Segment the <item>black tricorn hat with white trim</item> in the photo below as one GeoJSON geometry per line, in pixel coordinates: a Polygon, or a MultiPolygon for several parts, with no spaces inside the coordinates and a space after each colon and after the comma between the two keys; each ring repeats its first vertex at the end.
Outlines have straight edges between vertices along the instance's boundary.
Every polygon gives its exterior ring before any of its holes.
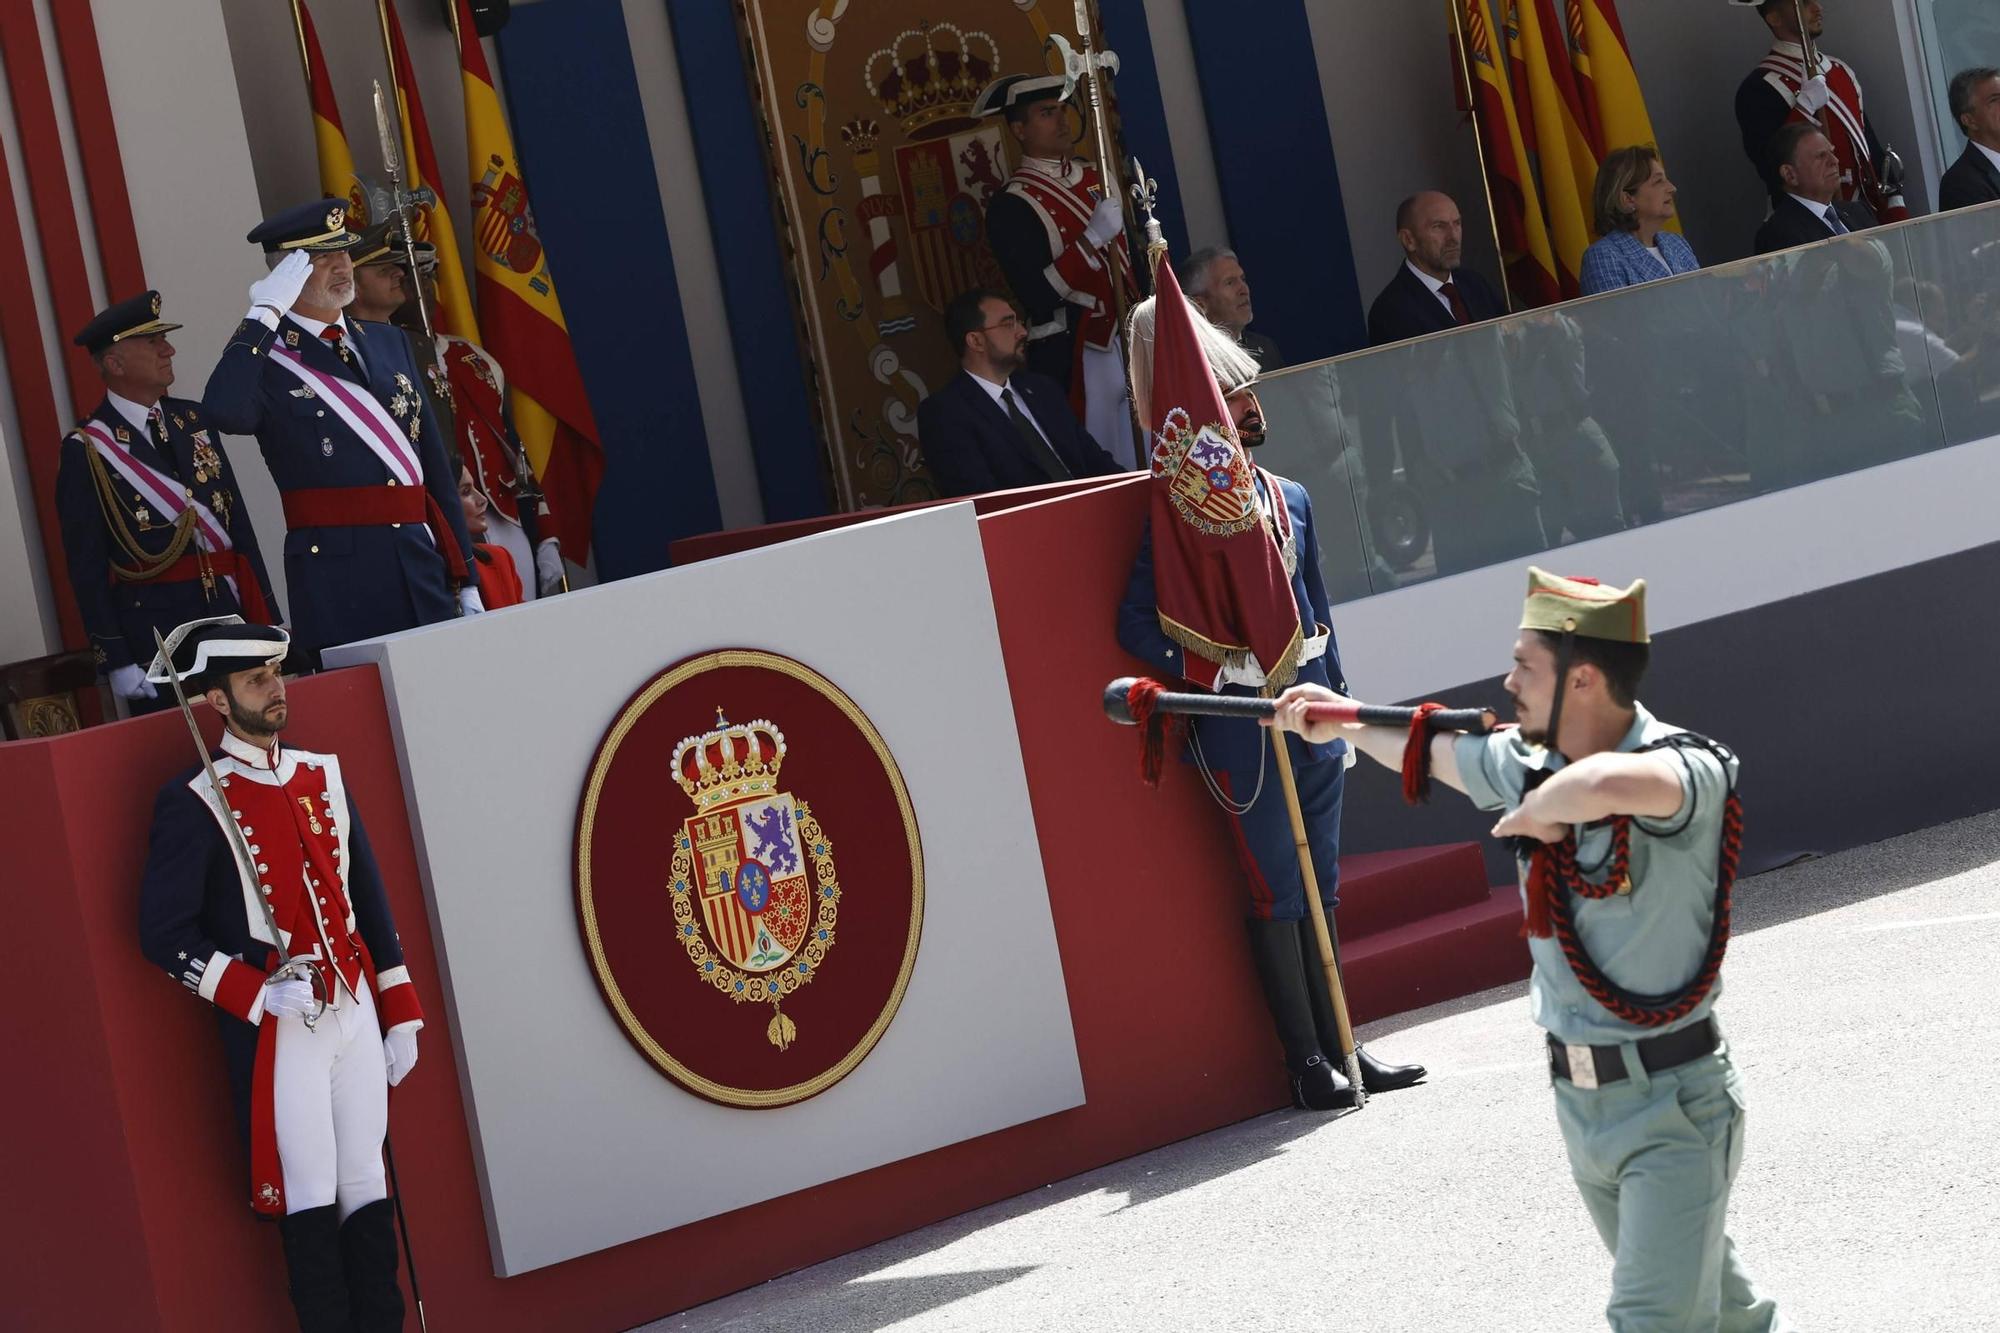
{"type": "Polygon", "coordinates": [[[1045,75],[1009,74],[996,79],[982,92],[972,108],[971,115],[984,118],[1035,102],[1064,96],[1068,81],[1063,75],[1045,75]]]}
{"type": "Polygon", "coordinates": [[[165,636],[165,655],[157,654],[148,668],[147,679],[156,684],[169,684],[175,675],[194,688],[204,688],[215,679],[236,672],[281,662],[288,652],[289,634],[279,627],[247,624],[241,616],[232,614],[186,622],[165,636]]]}

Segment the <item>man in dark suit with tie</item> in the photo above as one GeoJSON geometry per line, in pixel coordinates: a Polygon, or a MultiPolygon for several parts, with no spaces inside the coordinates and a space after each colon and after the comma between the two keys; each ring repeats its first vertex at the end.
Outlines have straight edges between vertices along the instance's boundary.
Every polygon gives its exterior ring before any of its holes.
{"type": "Polygon", "coordinates": [[[1949,103],[1953,118],[1969,139],[1965,151],[1941,179],[1939,190],[1939,212],[2000,200],[2000,68],[1982,66],[1962,71],[1953,78],[1949,87],[1949,103]]]}
{"type": "Polygon", "coordinates": [[[1064,391],[1055,381],[1025,369],[1028,331],[1017,309],[999,292],[975,288],[954,297],[945,312],[946,332],[959,356],[961,370],[918,406],[919,441],[940,496],[953,497],[1116,473],[1122,470],[1073,415],[1064,391]]]}
{"type": "MultiPolygon", "coordinates": [[[[1440,340],[1401,353],[1349,362],[1342,376],[1360,403],[1361,455],[1367,484],[1386,493],[1400,449],[1405,479],[1429,512],[1437,572],[1456,572],[1540,551],[1545,544],[1535,471],[1520,445],[1520,425],[1509,372],[1496,329],[1440,340]]],[[[1506,311],[1498,294],[1477,272],[1460,267],[1464,227],[1458,205],[1442,192],[1425,191],[1402,201],[1395,226],[1406,259],[1370,308],[1368,323],[1371,345],[1399,342],[1500,318],[1506,311]]],[[[1370,523],[1381,522],[1371,495],[1370,523]]]]}
{"type": "Polygon", "coordinates": [[[345,227],[345,203],[329,198],[275,215],[248,234],[248,240],[279,260],[250,290],[252,306],[222,354],[205,388],[204,409],[216,428],[255,437],[282,496],[287,528],[284,555],[293,620],[293,652],[306,649],[313,659],[325,648],[484,610],[466,564],[471,547],[444,438],[421,388],[422,375],[402,330],[344,316],[355,292],[350,253],[362,239],[345,227]]]}
{"type": "Polygon", "coordinates": [[[1840,202],[1841,164],[1834,146],[1814,123],[1802,122],[1785,125],[1773,139],[1770,159],[1774,165],[1773,212],[1756,233],[1755,252],[1766,254],[1878,226],[1876,217],[1862,201],[1840,202]]]}
{"type": "Polygon", "coordinates": [[[1399,207],[1395,225],[1406,259],[1369,309],[1368,328],[1371,345],[1377,346],[1500,317],[1505,312],[1502,300],[1480,274],[1459,267],[1462,254],[1463,226],[1459,208],[1447,194],[1428,190],[1407,198],[1399,207]]]}

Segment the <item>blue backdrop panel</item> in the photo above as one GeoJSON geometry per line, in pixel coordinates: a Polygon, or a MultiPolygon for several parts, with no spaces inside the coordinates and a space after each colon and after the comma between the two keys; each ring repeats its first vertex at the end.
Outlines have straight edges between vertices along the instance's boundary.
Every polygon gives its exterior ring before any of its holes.
{"type": "Polygon", "coordinates": [[[498,41],[511,123],[578,360],[602,438],[607,467],[595,512],[597,571],[604,580],[665,568],[670,541],[719,528],[720,515],[676,276],[620,0],[565,0],[559,4],[518,5],[498,41]]]}
{"type": "Polygon", "coordinates": [[[773,209],[769,170],[732,5],[714,0],[667,0],[689,117],[745,405],[767,523],[821,515],[829,510],[821,453],[773,209]]]}
{"type": "Polygon", "coordinates": [[[1331,356],[1365,345],[1365,324],[1338,176],[1304,0],[1256,0],[1253,19],[1244,0],[1184,0],[1232,248],[1240,254],[1253,287],[1257,330],[1277,340],[1288,361],[1295,363],[1331,356]]]}
{"type": "MultiPolygon", "coordinates": [[[[1145,170],[1159,185],[1155,211],[1174,256],[1183,257],[1191,251],[1185,216],[1165,115],[1161,84],[1154,57],[1143,0],[1100,0],[1099,7],[1106,45],[1120,56],[1121,68],[1113,78],[1125,151],[1138,157],[1145,170]]],[[[1173,89],[1174,96],[1194,96],[1196,89],[1173,89]]],[[[1123,164],[1119,163],[1120,177],[1128,185],[1123,164]]]]}

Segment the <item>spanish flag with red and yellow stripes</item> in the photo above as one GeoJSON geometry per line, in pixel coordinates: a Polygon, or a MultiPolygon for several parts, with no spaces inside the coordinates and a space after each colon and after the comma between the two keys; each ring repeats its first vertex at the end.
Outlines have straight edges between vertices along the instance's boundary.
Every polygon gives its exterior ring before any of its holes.
{"type": "Polygon", "coordinates": [[[1613,0],[1454,0],[1459,58],[1471,73],[1472,99],[1513,306],[1528,309],[1577,295],[1582,254],[1595,237],[1593,196],[1598,169],[1610,150],[1653,142],[1651,124],[1613,0]]]}
{"type": "Polygon", "coordinates": [[[309,94],[322,191],[329,197],[347,199],[349,228],[365,227],[369,221],[366,197],[360,185],[312,18],[303,0],[294,0],[295,25],[309,94]]]}
{"type": "Polygon", "coordinates": [[[458,35],[472,188],[470,226],[483,344],[506,369],[515,429],[547,495],[567,558],[581,562],[589,548],[592,507],[604,468],[603,455],[546,254],[539,237],[510,130],[465,0],[455,0],[455,30],[458,35]]]}
{"type": "Polygon", "coordinates": [[[432,315],[433,330],[480,342],[477,321],[427,122],[396,7],[390,0],[377,0],[380,13],[392,52],[392,79],[401,114],[402,152],[407,189],[429,188],[438,196],[435,204],[416,213],[413,230],[417,239],[429,241],[435,248],[438,265],[436,273],[437,303],[432,315]]]}

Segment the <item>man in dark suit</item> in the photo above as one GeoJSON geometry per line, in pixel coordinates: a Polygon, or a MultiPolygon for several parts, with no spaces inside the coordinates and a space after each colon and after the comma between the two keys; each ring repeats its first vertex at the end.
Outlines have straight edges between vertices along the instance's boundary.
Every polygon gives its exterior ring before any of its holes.
{"type": "MultiPolygon", "coordinates": [[[[1351,362],[1342,379],[1351,381],[1360,410],[1362,468],[1369,488],[1388,487],[1400,449],[1405,479],[1430,512],[1437,572],[1452,573],[1533,553],[1545,547],[1534,468],[1521,448],[1519,419],[1498,329],[1439,340],[1397,354],[1351,362]]],[[[1498,294],[1477,272],[1461,268],[1463,225],[1458,205],[1442,192],[1426,191],[1404,200],[1395,221],[1406,260],[1369,309],[1370,344],[1393,343],[1496,319],[1506,312],[1498,294]]]]}
{"type": "Polygon", "coordinates": [[[1773,140],[1771,154],[1775,174],[1773,214],[1761,225],[1755,239],[1756,253],[1766,254],[1878,226],[1878,220],[1865,203],[1840,201],[1841,163],[1833,145],[1815,124],[1794,122],[1781,129],[1773,140]]]}
{"type": "Polygon", "coordinates": [[[1407,259],[1371,306],[1367,322],[1371,346],[1394,342],[1495,318],[1505,313],[1503,302],[1487,282],[1474,271],[1461,269],[1463,226],[1459,208],[1447,194],[1428,190],[1408,198],[1399,206],[1395,227],[1407,259]]]}
{"type": "Polygon", "coordinates": [[[1974,67],[1955,75],[1949,87],[1949,103],[1954,119],[1969,139],[1964,153],[1941,178],[1939,190],[1939,212],[2000,199],[2000,67],[1974,67]]]}
{"type": "Polygon", "coordinates": [[[423,378],[404,333],[390,326],[347,318],[343,312],[355,294],[350,253],[362,239],[345,228],[345,203],[328,198],[269,218],[246,238],[280,260],[250,290],[252,305],[210,375],[202,405],[211,424],[228,433],[254,435],[283,499],[287,530],[284,553],[296,648],[315,658],[321,649],[483,611],[467,562],[471,546],[444,437],[420,386],[423,378]]]}
{"type": "Polygon", "coordinates": [[[1025,370],[1028,330],[1018,310],[1000,293],[975,287],[954,298],[945,311],[946,330],[960,359],[961,371],[923,401],[918,411],[919,439],[940,496],[953,497],[1116,473],[1122,470],[1074,416],[1063,389],[1050,378],[1025,370]]]}

